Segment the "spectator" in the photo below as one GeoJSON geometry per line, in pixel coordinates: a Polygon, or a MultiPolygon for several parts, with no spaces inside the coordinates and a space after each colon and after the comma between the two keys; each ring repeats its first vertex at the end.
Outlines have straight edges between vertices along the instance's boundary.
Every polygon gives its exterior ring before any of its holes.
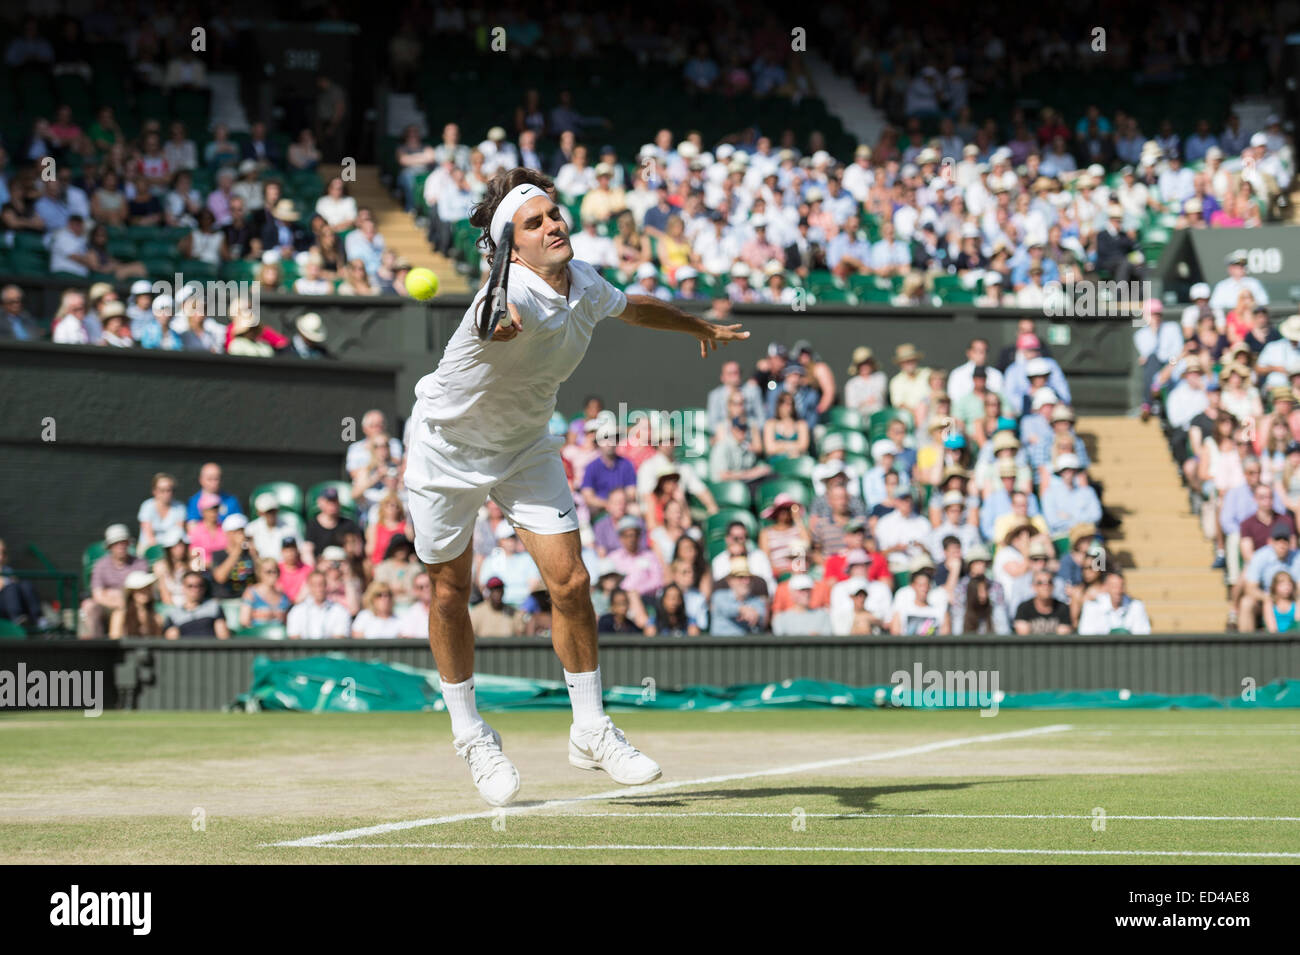
{"type": "Polygon", "coordinates": [[[1053,597],[1053,578],[1050,572],[1044,569],[1034,569],[1032,576],[1033,597],[1020,603],[1015,612],[1015,632],[1020,635],[1043,634],[1067,635],[1072,632],[1072,626],[1069,606],[1053,597]]]}
{"type": "Polygon", "coordinates": [[[806,565],[806,557],[812,545],[811,534],[803,518],[802,509],[793,496],[781,492],[761,514],[762,518],[772,523],[760,529],[758,541],[759,549],[767,558],[773,574],[777,579],[783,579],[806,565]]]}
{"type": "Polygon", "coordinates": [[[1288,571],[1282,570],[1275,574],[1269,589],[1269,594],[1264,606],[1264,618],[1266,631],[1270,633],[1286,633],[1296,630],[1296,587],[1295,580],[1288,571]]]}
{"type": "Polygon", "coordinates": [[[600,616],[597,622],[597,633],[624,633],[643,634],[643,629],[632,620],[629,615],[631,607],[629,593],[620,588],[612,591],[609,597],[609,605],[608,612],[600,616]]]}
{"type": "Polygon", "coordinates": [[[793,598],[794,606],[774,615],[772,619],[772,632],[778,636],[828,636],[832,635],[831,616],[826,608],[811,609],[811,599],[814,583],[812,578],[805,574],[796,574],[789,579],[788,588],[793,598]]]}
{"type": "MultiPolygon", "coordinates": [[[[784,390],[777,394],[774,416],[766,420],[763,425],[763,446],[767,459],[792,459],[808,454],[810,433],[807,422],[796,416],[795,395],[784,390]]],[[[752,379],[747,385],[753,385],[752,379]]]]}
{"type": "Polygon", "coordinates": [[[358,209],[355,199],[348,195],[346,186],[341,178],[333,176],[328,183],[324,194],[316,202],[314,209],[336,233],[345,232],[353,228],[358,217],[358,209]]]}
{"type": "Polygon", "coordinates": [[[681,502],[674,499],[667,502],[664,507],[663,523],[653,529],[649,537],[650,543],[662,563],[666,566],[670,564],[676,549],[678,540],[687,535],[698,537],[699,531],[691,526],[691,520],[689,512],[681,502]]]}
{"type": "MultiPolygon", "coordinates": [[[[486,580],[483,587],[485,599],[470,609],[470,621],[476,637],[498,637],[519,635],[522,621],[517,617],[516,608],[504,603],[505,583],[500,577],[494,576],[486,580]]],[[[428,618],[426,614],[418,633],[411,635],[420,636],[428,635],[428,618]]]]}
{"type": "Polygon", "coordinates": [[[166,627],[163,636],[169,640],[185,638],[204,638],[229,639],[230,632],[218,600],[207,596],[207,582],[203,575],[191,570],[183,578],[183,595],[181,603],[165,614],[166,627]]]}
{"type": "Polygon", "coordinates": [[[284,624],[292,605],[290,597],[281,589],[279,564],[274,558],[264,557],[256,563],[256,583],[245,588],[240,605],[240,629],[245,630],[254,625],[273,624],[284,624]]]}
{"type": "Polygon", "coordinates": [[[338,489],[334,487],[326,487],[319,495],[317,501],[317,512],[308,522],[306,536],[316,555],[321,555],[326,547],[339,543],[344,533],[361,531],[359,524],[343,514],[338,489]]]}
{"type": "Polygon", "coordinates": [[[644,598],[649,598],[664,586],[664,565],[653,550],[643,544],[641,524],[635,517],[625,516],[616,526],[621,547],[610,553],[609,558],[614,566],[623,577],[622,586],[644,598]]]}
{"type": "Polygon", "coordinates": [[[139,544],[144,549],[151,547],[164,535],[170,536],[172,532],[184,533],[187,508],[175,500],[175,480],[171,474],[160,472],[153,476],[151,487],[151,497],[143,502],[138,509],[137,518],[140,527],[139,544]]]}
{"type": "Polygon", "coordinates": [[[746,416],[744,395],[734,391],[728,398],[727,412],[729,416],[728,427],[718,435],[710,452],[710,477],[713,482],[740,481],[753,484],[772,474],[771,466],[758,460],[758,455],[762,448],[757,427],[746,416]]]}
{"type": "Polygon", "coordinates": [[[1080,635],[1087,636],[1122,633],[1123,634],[1146,635],[1151,633],[1151,625],[1143,602],[1127,595],[1125,591],[1125,580],[1119,569],[1111,569],[1103,581],[1103,595],[1085,604],[1080,618],[1078,630],[1080,635]]]}
{"type": "Polygon", "coordinates": [[[1065,537],[1071,528],[1082,523],[1101,523],[1102,509],[1095,490],[1087,483],[1085,473],[1077,456],[1072,453],[1059,455],[1053,466],[1055,477],[1046,488],[1042,496],[1043,516],[1047,522],[1049,534],[1054,538],[1065,537]]]}
{"type": "Polygon", "coordinates": [[[1252,276],[1247,275],[1247,257],[1243,250],[1231,252],[1226,258],[1228,276],[1216,283],[1209,301],[1210,307],[1224,310],[1233,308],[1238,302],[1239,293],[1244,289],[1250,292],[1255,303],[1262,305],[1269,305],[1269,296],[1261,283],[1252,276]]]}
{"type": "MultiPolygon", "coordinates": [[[[608,492],[603,514],[594,520],[592,529],[594,548],[598,556],[605,557],[620,547],[619,533],[616,528],[618,524],[628,513],[628,493],[624,488],[615,487],[608,492]]],[[[644,534],[644,524],[639,517],[633,516],[644,534]]]]}
{"type": "Polygon", "coordinates": [[[56,273],[66,273],[76,276],[84,277],[89,275],[93,261],[89,249],[84,220],[78,215],[72,215],[67,218],[67,226],[54,230],[50,242],[50,271],[56,273]]]}
{"type": "Polygon", "coordinates": [[[283,591],[294,604],[298,601],[307,577],[312,569],[312,565],[303,560],[299,542],[296,537],[290,536],[282,539],[280,543],[279,584],[283,591]]]}
{"type": "Polygon", "coordinates": [[[301,171],[314,171],[321,160],[321,154],[316,145],[315,135],[310,128],[304,128],[300,132],[298,137],[288,150],[287,161],[290,168],[301,171]]]}
{"type": "MultiPolygon", "coordinates": [[[[411,590],[414,601],[400,613],[399,636],[404,637],[425,639],[428,634],[429,617],[432,611],[432,583],[427,574],[420,572],[412,579],[411,590]]],[[[474,628],[476,636],[486,636],[475,623],[473,617],[473,608],[471,608],[471,624],[474,628]]]]}
{"type": "Polygon", "coordinates": [[[714,590],[710,610],[710,634],[717,636],[740,636],[762,632],[767,625],[767,608],[764,599],[752,594],[751,577],[749,562],[743,555],[729,555],[725,572],[720,578],[726,585],[714,590]]]}
{"type": "Polygon", "coordinates": [[[908,342],[896,348],[893,358],[894,363],[899,366],[899,371],[889,382],[889,392],[890,404],[896,409],[905,409],[913,413],[913,420],[921,420],[915,409],[925,401],[929,393],[929,378],[930,370],[919,365],[924,355],[908,342]]]}
{"type": "Polygon", "coordinates": [[[224,540],[220,547],[210,552],[209,562],[215,595],[221,599],[241,598],[244,592],[254,581],[260,556],[247,535],[248,520],[243,514],[231,514],[223,520],[220,527],[224,540]]]}
{"type": "Polygon", "coordinates": [[[763,395],[757,384],[751,380],[742,382],[740,363],[736,361],[730,360],[723,362],[720,372],[720,384],[709,392],[706,402],[707,424],[711,433],[717,434],[722,431],[730,417],[728,410],[728,397],[738,390],[744,399],[744,410],[748,419],[755,422],[762,422],[765,417],[763,407],[763,395]]]}
{"type": "Polygon", "coordinates": [[[948,636],[951,631],[948,615],[948,604],[946,592],[933,586],[934,566],[927,555],[918,558],[910,565],[911,573],[910,583],[895,594],[889,632],[895,635],[924,636],[948,636]]]}
{"type": "MultiPolygon", "coordinates": [[[[874,535],[882,551],[888,559],[891,571],[896,573],[904,571],[924,554],[925,542],[934,531],[930,523],[924,516],[914,513],[914,501],[911,494],[903,493],[897,497],[897,508],[879,519],[874,535]]],[[[935,569],[931,562],[931,573],[935,569]]]]}
{"type": "Polygon", "coordinates": [[[306,593],[288,613],[286,625],[288,639],[345,639],[351,634],[351,616],[346,608],[327,597],[328,588],[326,574],[320,571],[311,571],[306,580],[306,593]]]}
{"type": "Polygon", "coordinates": [[[844,395],[845,406],[854,409],[865,417],[869,417],[884,408],[888,387],[886,376],[880,371],[872,350],[864,346],[859,346],[854,349],[848,373],[851,377],[845,384],[844,395]]]}
{"type": "Polygon", "coordinates": [[[653,624],[645,630],[647,635],[678,636],[699,636],[702,628],[688,610],[683,589],[675,583],[670,583],[662,591],[656,605],[653,624]]]}
{"type": "Polygon", "coordinates": [[[125,581],[132,572],[147,572],[149,568],[144,560],[131,554],[131,539],[125,524],[112,524],[106,530],[104,540],[106,553],[95,561],[91,573],[91,595],[82,602],[80,609],[80,635],[84,637],[103,637],[111,612],[126,608],[125,581]]]}
{"type": "Polygon", "coordinates": [[[22,289],[15,285],[9,284],[0,289],[0,340],[33,341],[43,337],[33,318],[24,308],[22,289]]]}
{"type": "Polygon", "coordinates": [[[534,588],[534,584],[540,577],[540,573],[532,558],[523,548],[512,526],[503,520],[496,528],[497,547],[483,562],[479,571],[480,588],[485,590],[487,580],[497,576],[505,582],[505,602],[516,608],[522,605],[534,588]]]}
{"type": "Polygon", "coordinates": [[[166,618],[155,610],[155,576],[150,572],[136,571],[129,573],[124,583],[124,605],[111,613],[108,636],[112,639],[119,639],[123,637],[162,637],[166,628],[166,618]]]}
{"type": "Polygon", "coordinates": [[[44,624],[39,599],[31,582],[17,578],[13,569],[8,563],[7,554],[7,547],[3,539],[0,539],[0,619],[6,619],[26,628],[38,628],[44,624]]]}
{"type": "Polygon", "coordinates": [[[374,639],[390,639],[400,636],[401,622],[395,612],[394,590],[387,584],[375,581],[368,586],[363,599],[363,608],[352,623],[351,636],[355,638],[374,639]]]}

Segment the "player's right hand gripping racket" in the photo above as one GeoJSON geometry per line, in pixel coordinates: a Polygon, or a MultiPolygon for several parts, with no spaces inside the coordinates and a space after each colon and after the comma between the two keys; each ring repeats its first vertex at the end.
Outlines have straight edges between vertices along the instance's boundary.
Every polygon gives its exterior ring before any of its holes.
{"type": "Polygon", "coordinates": [[[487,292],[481,304],[478,320],[478,333],[481,341],[486,341],[491,338],[500,322],[507,317],[507,300],[509,264],[513,243],[513,222],[507,222],[503,230],[489,275],[487,292]]]}

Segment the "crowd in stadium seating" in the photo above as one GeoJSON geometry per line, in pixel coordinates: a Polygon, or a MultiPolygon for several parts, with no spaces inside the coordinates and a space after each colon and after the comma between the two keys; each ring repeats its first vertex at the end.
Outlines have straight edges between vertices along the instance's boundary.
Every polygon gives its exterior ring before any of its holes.
{"type": "Polygon", "coordinates": [[[1169,128],[1149,138],[1121,111],[1105,127],[1128,130],[1135,146],[1095,153],[1053,114],[1032,134],[1020,115],[1012,129],[999,131],[993,122],[967,135],[924,136],[918,127],[895,142],[859,146],[852,158],[834,158],[814,141],[804,154],[788,135],[780,143],[750,131],[735,142],[705,143],[695,131],[678,141],[664,128],[626,165],[610,146],[588,147],[568,128],[546,143],[529,127],[512,144],[500,125],[472,150],[462,143],[456,123],[444,126],[438,146],[424,144],[413,126],[398,147],[399,183],[410,207],[418,183],[429,214],[430,239],[440,251],[455,252],[454,237],[496,170],[524,165],[550,174],[573,227],[575,252],[621,286],[686,300],[724,295],[736,302],[871,301],[908,305],[950,302],[1041,308],[1054,285],[1100,276],[1126,281],[1146,276],[1145,252],[1158,253],[1170,228],[1250,227],[1277,217],[1292,181],[1295,155],[1275,116],[1249,136],[1230,124],[1216,138],[1204,119],[1186,141],[1169,128]]]}
{"type": "Polygon", "coordinates": [[[1144,385],[1143,415],[1159,414],[1187,486],[1191,509],[1200,516],[1204,536],[1215,544],[1214,569],[1223,569],[1229,589],[1228,628],[1282,632],[1296,628],[1295,592],[1300,576],[1300,551],[1296,551],[1296,524],[1300,509],[1300,315],[1291,315],[1275,326],[1270,322],[1267,290],[1247,272],[1247,255],[1237,250],[1226,257],[1227,276],[1213,286],[1201,282],[1190,291],[1193,302],[1180,315],[1167,318],[1159,301],[1148,303],[1145,325],[1134,334],[1144,385]]]}

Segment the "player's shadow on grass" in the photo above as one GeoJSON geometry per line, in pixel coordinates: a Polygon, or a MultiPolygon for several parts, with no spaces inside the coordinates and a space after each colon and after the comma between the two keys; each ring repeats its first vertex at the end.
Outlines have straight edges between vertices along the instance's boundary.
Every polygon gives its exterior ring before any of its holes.
{"type": "MultiPolygon", "coordinates": [[[[790,800],[808,797],[828,797],[834,799],[848,812],[859,813],[873,811],[878,800],[888,796],[965,790],[984,785],[1000,785],[1042,782],[1038,777],[1019,777],[982,781],[938,782],[891,786],[845,785],[794,785],[783,787],[720,789],[675,793],[669,795],[611,800],[611,804],[659,809],[688,808],[707,801],[772,799],[790,805],[790,800]]],[[[925,812],[931,807],[919,806],[912,808],[893,806],[893,812],[925,812]]]]}

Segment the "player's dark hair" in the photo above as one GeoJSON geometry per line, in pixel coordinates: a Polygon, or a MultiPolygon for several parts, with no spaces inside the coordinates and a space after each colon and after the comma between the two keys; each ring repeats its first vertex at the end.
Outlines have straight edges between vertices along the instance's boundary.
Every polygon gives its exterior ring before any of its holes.
{"type": "Polygon", "coordinates": [[[483,231],[477,243],[488,259],[490,267],[495,256],[496,246],[489,233],[491,223],[497,208],[504,197],[513,189],[524,184],[532,184],[542,189],[554,201],[558,201],[553,181],[542,173],[523,167],[517,167],[511,170],[498,172],[489,182],[482,200],[472,208],[469,220],[471,225],[483,231]]]}

